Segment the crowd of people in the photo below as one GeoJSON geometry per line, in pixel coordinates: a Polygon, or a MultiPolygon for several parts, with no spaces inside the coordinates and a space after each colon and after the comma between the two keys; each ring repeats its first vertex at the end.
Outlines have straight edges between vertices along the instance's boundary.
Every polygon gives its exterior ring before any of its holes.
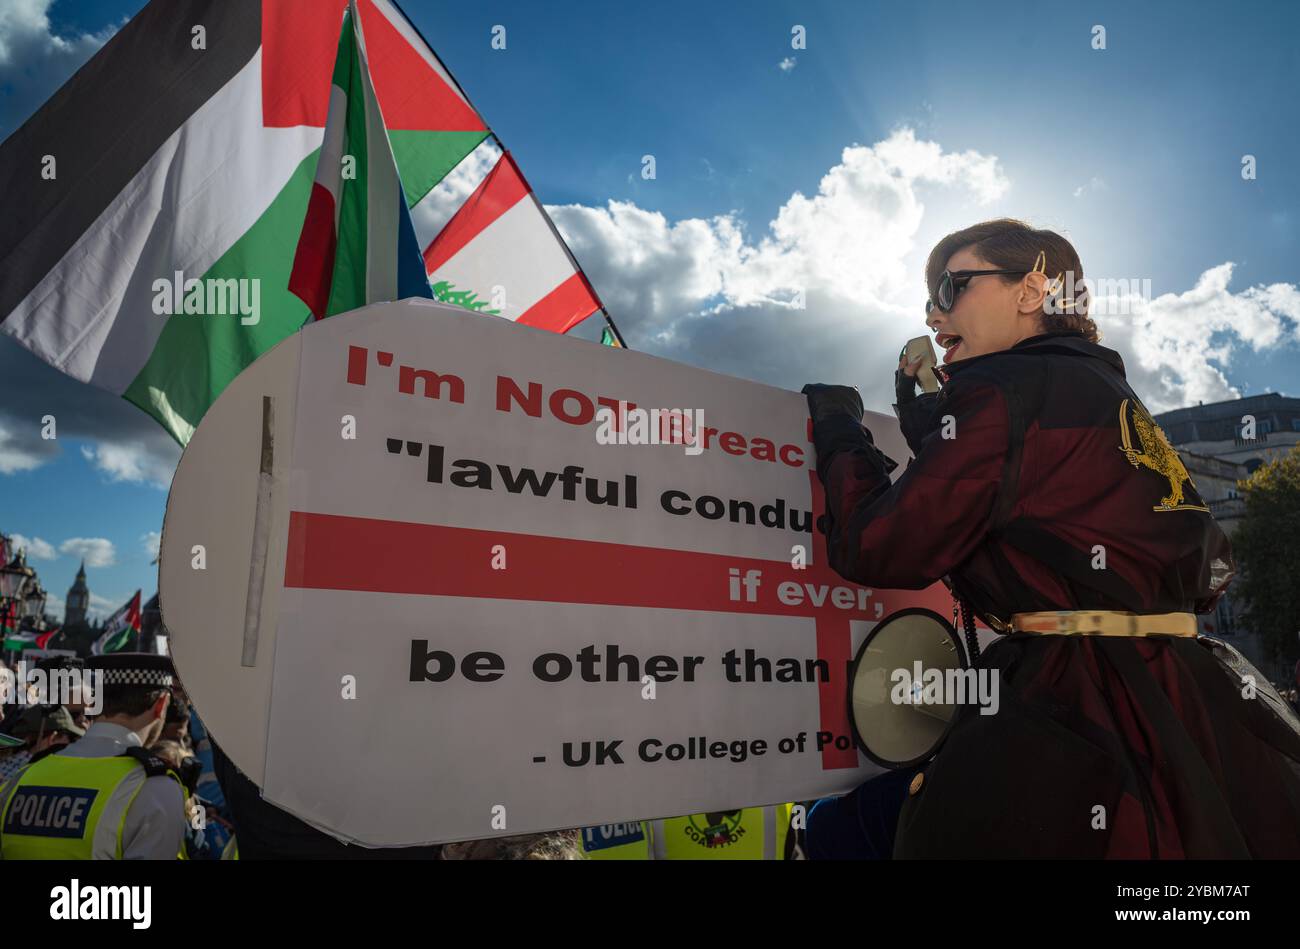
{"type": "MultiPolygon", "coordinates": [[[[44,852],[39,832],[24,842],[15,832],[15,816],[22,819],[24,778],[47,759],[96,759],[136,752],[155,793],[139,797],[139,813],[126,813],[114,848],[85,856],[206,860],[264,858],[508,860],[655,859],[874,859],[891,857],[899,814],[924,774],[924,766],[889,771],[869,780],[847,795],[802,803],[748,808],[663,820],[635,821],[539,834],[514,835],[425,846],[373,849],[343,843],[263,800],[259,789],[228,759],[212,739],[166,657],[127,654],[88,660],[57,656],[32,663],[44,688],[53,688],[60,675],[76,673],[82,683],[61,694],[43,694],[19,681],[24,665],[12,669],[0,660],[0,853],[2,859],[74,857],[62,843],[44,852]],[[94,673],[104,675],[102,696],[94,695],[94,673]],[[135,681],[148,674],[151,669],[158,681],[135,681]]],[[[53,800],[43,813],[41,801],[28,794],[27,812],[32,826],[55,823],[44,818],[59,812],[53,800]]],[[[28,782],[47,792],[53,779],[47,776],[28,782]]],[[[1294,707],[1297,690],[1279,692],[1294,707]]],[[[95,838],[94,828],[83,828],[82,838],[95,838]]]]}
{"type": "Polygon", "coordinates": [[[127,653],[83,660],[69,656],[42,658],[33,663],[0,664],[0,858],[137,858],[201,860],[265,858],[511,860],[739,858],[786,859],[803,856],[802,824],[793,805],[741,809],[689,817],[409,847],[373,849],[343,843],[263,800],[259,789],[228,759],[207,731],[167,657],[127,653]],[[122,815],[116,839],[97,832],[93,822],[77,824],[76,796],[83,788],[103,788],[112,799],[129,776],[143,783],[122,815]],[[68,768],[110,766],[124,757],[134,757],[143,767],[115,771],[110,777],[68,768]],[[67,843],[67,827],[77,829],[82,851],[67,843]]]}

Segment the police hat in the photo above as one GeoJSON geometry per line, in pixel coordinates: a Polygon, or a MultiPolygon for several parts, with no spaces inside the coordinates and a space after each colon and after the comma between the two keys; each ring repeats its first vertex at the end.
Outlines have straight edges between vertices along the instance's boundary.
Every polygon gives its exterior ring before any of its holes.
{"type": "Polygon", "coordinates": [[[102,682],[105,687],[137,687],[145,689],[156,689],[169,688],[173,683],[175,672],[171,659],[167,656],[145,653],[114,653],[92,657],[86,661],[86,671],[98,671],[102,676],[102,682]]]}

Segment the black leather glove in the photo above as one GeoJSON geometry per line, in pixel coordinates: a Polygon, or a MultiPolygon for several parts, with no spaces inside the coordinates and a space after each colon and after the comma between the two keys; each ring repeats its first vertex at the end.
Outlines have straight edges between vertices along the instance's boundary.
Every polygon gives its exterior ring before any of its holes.
{"type": "Polygon", "coordinates": [[[900,406],[916,398],[916,392],[918,381],[916,376],[909,376],[900,367],[895,373],[896,403],[900,406]]]}
{"type": "Polygon", "coordinates": [[[856,387],[824,384],[807,384],[800,390],[807,398],[811,417],[815,423],[837,416],[849,415],[854,422],[860,422],[864,413],[864,406],[860,395],[856,387]]]}
{"type": "Polygon", "coordinates": [[[875,447],[871,432],[861,422],[865,409],[856,387],[820,384],[808,384],[801,391],[808,398],[809,410],[813,420],[813,441],[817,457],[817,470],[824,483],[831,460],[837,451],[854,450],[862,452],[864,456],[876,460],[886,477],[897,465],[875,447]]]}

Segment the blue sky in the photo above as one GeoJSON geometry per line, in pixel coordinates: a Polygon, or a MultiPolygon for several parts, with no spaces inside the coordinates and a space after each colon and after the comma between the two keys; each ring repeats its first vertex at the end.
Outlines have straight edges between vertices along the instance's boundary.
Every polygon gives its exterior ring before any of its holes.
{"type": "MultiPolygon", "coordinates": [[[[635,348],[794,388],[813,379],[856,383],[880,407],[887,397],[887,376],[901,340],[921,332],[923,255],[943,233],[984,218],[1010,214],[1066,233],[1080,251],[1087,274],[1149,280],[1154,304],[1139,321],[1102,323],[1107,341],[1123,353],[1138,391],[1154,409],[1269,390],[1297,394],[1296,214],[1300,208],[1297,7],[1294,3],[710,3],[461,3],[406,0],[402,4],[516,158],[635,348]],[[791,276],[809,286],[808,311],[783,307],[779,284],[791,276]],[[507,49],[493,51],[489,42],[496,23],[507,28],[507,49]],[[655,155],[657,179],[641,179],[641,157],[655,155]],[[807,49],[790,48],[794,24],[806,26],[807,49]],[[1241,160],[1255,155],[1258,179],[1242,180],[1241,160]],[[926,165],[915,142],[944,155],[943,163],[926,165]],[[1095,24],[1106,27],[1106,50],[1090,48],[1095,24]]],[[[156,581],[142,537],[161,528],[168,470],[177,455],[133,408],[55,374],[0,339],[0,366],[19,368],[20,392],[3,385],[0,432],[54,404],[77,409],[77,422],[56,449],[39,445],[40,465],[0,475],[0,530],[44,539],[56,549],[76,538],[104,538],[114,545],[115,565],[89,570],[93,592],[115,602],[156,581]]],[[[15,128],[119,24],[143,5],[137,0],[25,0],[49,15],[44,27],[0,12],[0,136],[15,128]]],[[[74,551],[34,563],[61,598],[79,562],[74,551]]]]}

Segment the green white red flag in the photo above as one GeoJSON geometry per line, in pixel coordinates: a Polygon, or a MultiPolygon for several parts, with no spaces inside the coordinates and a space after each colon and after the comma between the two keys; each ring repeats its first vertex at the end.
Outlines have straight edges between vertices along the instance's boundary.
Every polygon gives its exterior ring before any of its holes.
{"type": "Polygon", "coordinates": [[[290,278],[290,289],[307,304],[316,320],[376,302],[432,295],[361,42],[358,37],[357,12],[352,3],[344,15],[330,91],[329,113],[306,215],[290,278]]]}
{"type": "Polygon", "coordinates": [[[99,655],[120,651],[130,644],[132,635],[140,633],[142,620],[141,605],[141,591],[137,590],[131,599],[105,621],[104,631],[91,647],[92,655],[99,655]]]}
{"type": "Polygon", "coordinates": [[[5,651],[21,652],[26,649],[36,648],[36,634],[32,631],[27,630],[19,632],[11,632],[4,634],[3,647],[5,651]]]}

